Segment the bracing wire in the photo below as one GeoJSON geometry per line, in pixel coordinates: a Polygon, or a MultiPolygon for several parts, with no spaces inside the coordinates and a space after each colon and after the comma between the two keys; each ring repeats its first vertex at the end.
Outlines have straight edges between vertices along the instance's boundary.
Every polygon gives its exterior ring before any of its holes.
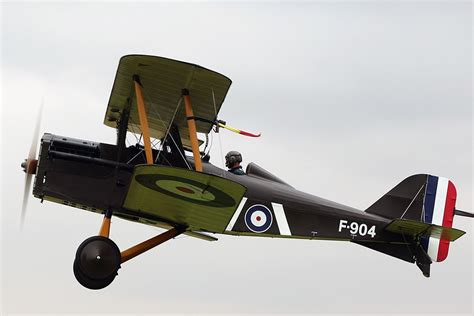
{"type": "MultiPolygon", "coordinates": [[[[165,138],[166,138],[170,130],[173,121],[181,104],[182,100],[182,98],[180,98],[176,107],[172,118],[168,126],[166,125],[158,111],[157,111],[155,107],[151,106],[152,109],[162,124],[164,128],[166,128],[165,138]]],[[[178,150],[178,151],[180,155],[183,159],[189,170],[193,170],[192,169],[187,160],[180,150],[178,150]]],[[[151,101],[151,97],[150,97],[145,89],[143,89],[144,94],[147,99],[152,103],[151,101]]],[[[177,144],[172,135],[169,136],[177,148],[179,148],[177,144]]],[[[156,160],[158,159],[160,152],[159,150],[156,160]]],[[[161,146],[162,148],[163,143],[162,141],[161,146]]]]}
{"type": "Polygon", "coordinates": [[[130,116],[129,119],[132,123],[133,124],[129,124],[130,129],[135,138],[137,142],[138,145],[140,142],[141,137],[141,133],[139,133],[136,131],[134,126],[136,125],[134,121],[133,120],[132,116],[130,116]],[[140,134],[140,138],[136,136],[138,135],[136,134],[140,134]]]}
{"type": "Polygon", "coordinates": [[[423,184],[418,191],[407,207],[404,212],[401,216],[400,219],[404,219],[403,218],[419,194],[424,187],[425,185],[423,184]]]}
{"type": "MultiPolygon", "coordinates": [[[[139,145],[141,140],[142,135],[140,132],[140,137],[141,138],[137,137],[137,133],[134,127],[135,123],[133,120],[132,116],[130,115],[129,119],[132,123],[133,124],[129,124],[130,129],[132,133],[137,141],[138,146],[139,145]]],[[[130,163],[137,157],[141,154],[145,160],[146,158],[144,154],[144,149],[140,149],[140,151],[133,157],[127,162],[127,164],[130,163]]]]}
{"type": "Polygon", "coordinates": [[[214,134],[212,133],[210,133],[210,144],[208,150],[207,155],[209,155],[214,142],[214,134]]]}
{"type": "MultiPolygon", "coordinates": [[[[178,110],[181,104],[182,100],[182,98],[180,98],[174,112],[171,120],[167,127],[165,134],[163,138],[164,139],[166,139],[170,131],[172,124],[172,123],[174,120],[178,110]]],[[[166,126],[160,115],[156,109],[154,109],[154,110],[164,127],[166,127],[166,126]]],[[[178,148],[177,144],[172,135],[170,135],[170,137],[177,148],[178,148]]],[[[187,162],[187,160],[181,155],[186,164],[191,169],[187,162]]],[[[158,160],[161,150],[160,151],[155,161],[155,162],[158,160]]],[[[162,151],[163,147],[163,142],[160,147],[162,151]]]]}
{"type": "MultiPolygon", "coordinates": [[[[222,145],[222,141],[221,138],[220,133],[216,133],[218,134],[220,151],[221,163],[221,165],[224,170],[225,167],[224,160],[223,156],[224,157],[222,145]]],[[[215,98],[215,94],[213,88],[211,87],[212,96],[214,108],[215,113],[215,117],[217,120],[217,110],[215,98]]],[[[224,176],[225,178],[225,174],[224,172],[224,176]]]]}

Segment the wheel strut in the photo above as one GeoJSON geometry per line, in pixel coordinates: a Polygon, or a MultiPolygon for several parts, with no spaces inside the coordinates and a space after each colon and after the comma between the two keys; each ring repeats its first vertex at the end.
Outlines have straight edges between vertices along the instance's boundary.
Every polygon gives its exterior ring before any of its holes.
{"type": "Polygon", "coordinates": [[[185,231],[185,228],[181,227],[176,227],[165,232],[159,235],[149,239],[126,250],[121,253],[121,264],[157,246],[162,243],[179,235],[185,231]]]}
{"type": "Polygon", "coordinates": [[[99,236],[107,237],[108,238],[110,233],[110,229],[112,212],[111,210],[107,210],[105,213],[101,227],[99,232],[99,236]]]}
{"type": "Polygon", "coordinates": [[[73,272],[78,282],[85,287],[91,289],[101,289],[109,285],[114,279],[121,264],[151,249],[164,242],[177,236],[186,231],[186,227],[176,227],[136,245],[122,252],[121,252],[116,244],[109,238],[111,222],[112,211],[106,210],[98,236],[94,236],[87,239],[78,247],[73,266],[73,272]]]}

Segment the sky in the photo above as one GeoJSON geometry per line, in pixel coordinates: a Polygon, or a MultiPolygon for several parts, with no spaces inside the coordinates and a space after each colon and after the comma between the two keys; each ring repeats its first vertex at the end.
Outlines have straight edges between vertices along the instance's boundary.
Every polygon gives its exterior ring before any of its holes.
{"type": "MultiPolygon", "coordinates": [[[[29,313],[82,314],[122,313],[127,314],[169,313],[307,314],[432,314],[473,314],[473,245],[474,225],[471,219],[455,217],[453,226],[468,233],[451,245],[448,260],[431,266],[432,277],[426,280],[416,266],[356,245],[342,242],[269,239],[218,235],[219,241],[213,243],[186,237],[176,238],[123,265],[112,285],[101,291],[88,291],[76,282],[71,269],[76,248],[85,238],[97,234],[102,216],[30,198],[24,229],[19,229],[24,177],[19,165],[27,155],[40,102],[45,102],[40,131],[114,144],[116,131],[102,124],[119,57],[133,53],[156,55],[195,63],[224,74],[234,80],[219,116],[233,126],[263,135],[255,140],[224,131],[215,137],[210,162],[222,167],[222,156],[231,149],[243,153],[244,165],[253,161],[300,190],[364,210],[403,179],[419,172],[449,177],[457,186],[457,208],[473,212],[472,6],[471,2],[340,1],[280,3],[154,2],[38,2],[1,2],[1,261],[1,314],[29,313]]],[[[153,236],[163,230],[114,218],[110,237],[123,249],[153,236]]]]}

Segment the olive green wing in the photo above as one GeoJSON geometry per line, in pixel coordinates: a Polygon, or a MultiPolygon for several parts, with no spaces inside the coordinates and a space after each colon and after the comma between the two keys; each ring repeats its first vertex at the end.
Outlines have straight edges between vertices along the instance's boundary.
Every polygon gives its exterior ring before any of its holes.
{"type": "Polygon", "coordinates": [[[141,214],[145,217],[149,215],[155,218],[159,218],[166,222],[187,226],[189,230],[214,232],[219,233],[223,232],[241,201],[247,189],[239,183],[213,175],[180,168],[151,165],[140,165],[135,167],[134,172],[123,207],[141,214]]]}
{"type": "MultiPolygon", "coordinates": [[[[195,116],[211,121],[215,120],[222,105],[232,82],[229,78],[219,73],[197,65],[162,57],[142,55],[126,55],[120,59],[104,120],[104,124],[115,129],[121,114],[125,108],[130,107],[130,119],[128,125],[128,131],[141,134],[141,127],[139,123],[138,110],[134,93],[133,76],[138,75],[143,88],[149,128],[151,137],[159,139],[163,138],[171,122],[178,128],[183,145],[189,148],[190,144],[187,120],[183,105],[179,106],[182,95],[182,89],[188,89],[191,99],[195,116]]],[[[209,133],[214,124],[204,120],[196,121],[197,133],[209,133]]]]}

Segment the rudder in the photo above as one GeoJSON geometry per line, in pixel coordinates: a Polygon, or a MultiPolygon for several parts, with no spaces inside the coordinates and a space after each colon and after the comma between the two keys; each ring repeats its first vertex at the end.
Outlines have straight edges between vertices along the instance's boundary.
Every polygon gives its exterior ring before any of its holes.
{"type": "MultiPolygon", "coordinates": [[[[448,179],[429,175],[427,178],[425,198],[424,197],[423,222],[450,228],[452,227],[457,193],[454,184],[448,179]]],[[[421,243],[424,249],[432,260],[438,262],[444,261],[448,256],[450,241],[443,239],[439,239],[431,237],[422,237],[421,243]]]]}
{"type": "MultiPolygon", "coordinates": [[[[431,175],[423,174],[419,174],[408,177],[383,196],[367,209],[366,212],[379,215],[391,219],[401,219],[419,221],[425,223],[451,228],[453,224],[453,218],[455,213],[456,193],[456,189],[453,183],[448,179],[431,175]]],[[[449,240],[423,236],[421,239],[421,246],[428,255],[432,261],[440,262],[446,259],[448,255],[450,242],[449,240]]]]}

